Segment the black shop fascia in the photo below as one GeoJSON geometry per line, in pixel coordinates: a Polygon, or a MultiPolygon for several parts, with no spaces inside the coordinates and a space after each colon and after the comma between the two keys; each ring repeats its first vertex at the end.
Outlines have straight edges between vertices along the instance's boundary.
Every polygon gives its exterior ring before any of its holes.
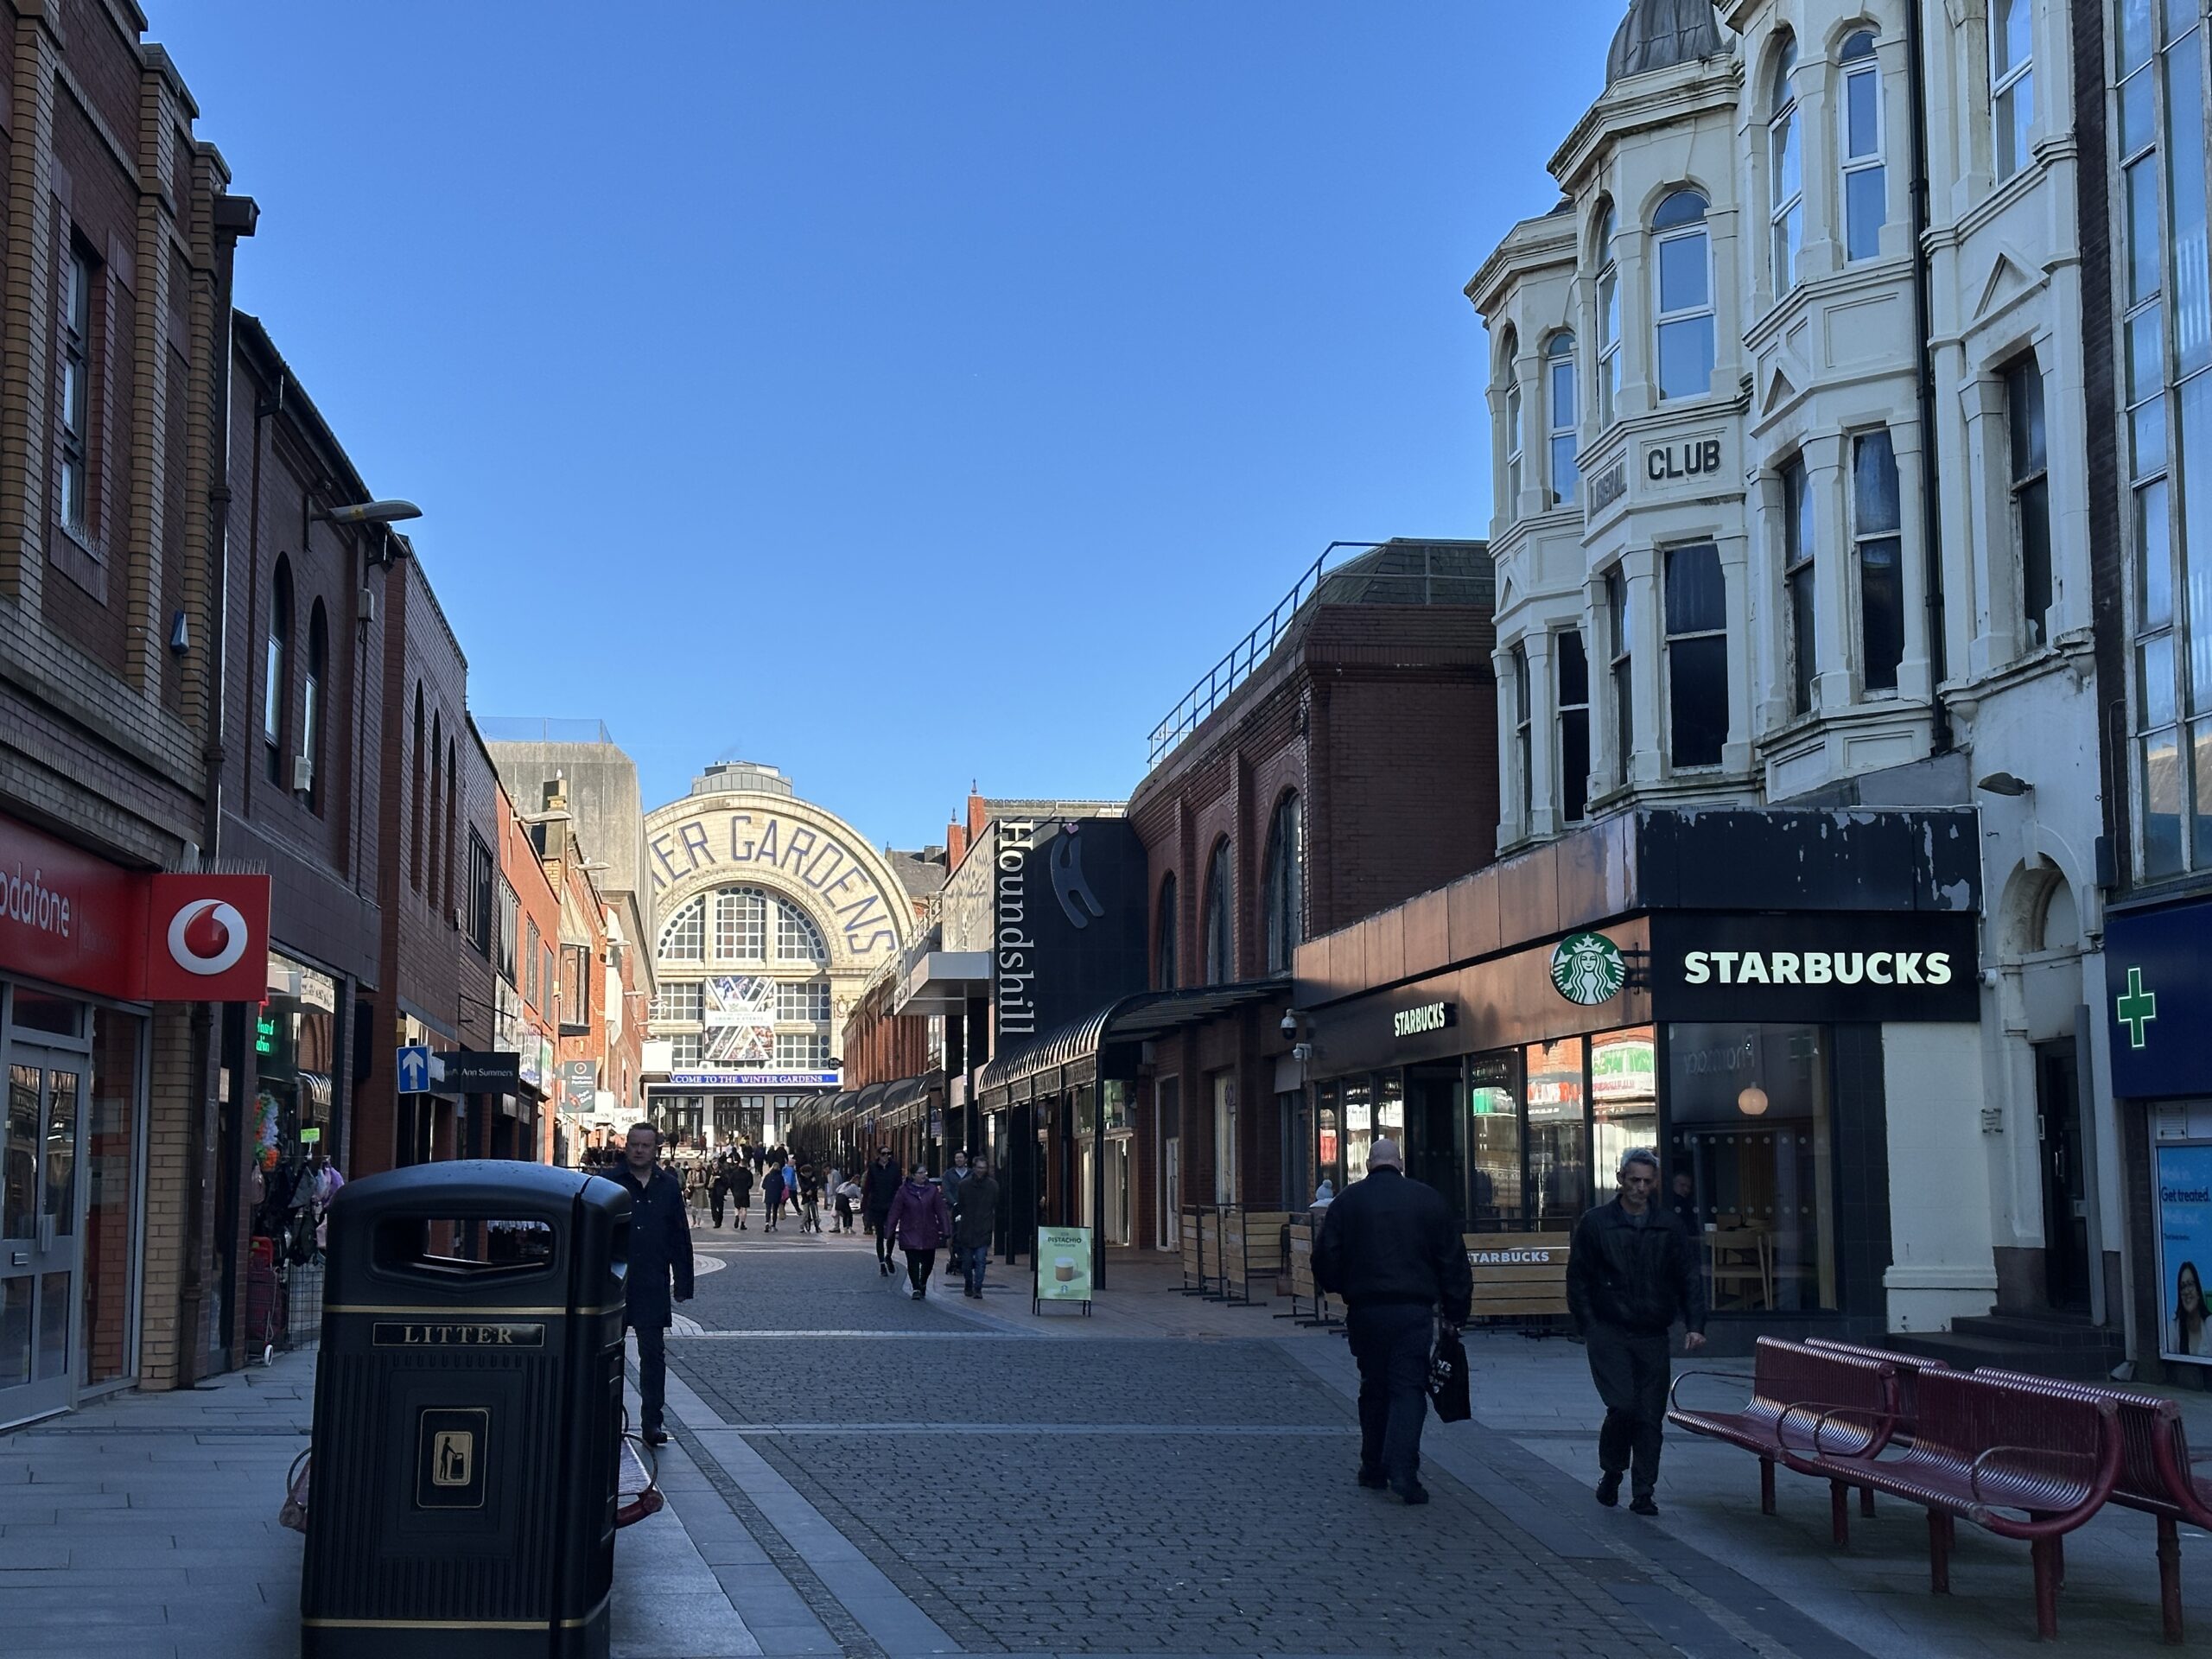
{"type": "Polygon", "coordinates": [[[1951,1027],[1938,1040],[1977,1041],[1979,865],[1974,813],[1955,812],[1637,812],[1506,861],[1300,949],[1295,995],[1311,1046],[1306,1136],[1317,1179],[1359,1179],[1376,1137],[1399,1139],[1411,1173],[1445,1193],[1469,1231],[1561,1232],[1611,1192],[1621,1154],[1642,1146],[1660,1155],[1664,1198],[1697,1236],[1716,1313],[1784,1329],[1873,1335],[1885,1325],[1883,1274],[1891,1263],[1885,1033],[1901,1025],[1951,1027]]]}

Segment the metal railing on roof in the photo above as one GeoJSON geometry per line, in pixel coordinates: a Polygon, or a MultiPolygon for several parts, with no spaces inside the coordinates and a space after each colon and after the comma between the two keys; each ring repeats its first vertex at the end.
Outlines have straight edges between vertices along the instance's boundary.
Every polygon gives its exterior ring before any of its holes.
{"type": "Polygon", "coordinates": [[[603,721],[594,719],[570,719],[524,716],[478,716],[475,721],[486,741],[528,742],[613,745],[612,735],[603,721]]]}

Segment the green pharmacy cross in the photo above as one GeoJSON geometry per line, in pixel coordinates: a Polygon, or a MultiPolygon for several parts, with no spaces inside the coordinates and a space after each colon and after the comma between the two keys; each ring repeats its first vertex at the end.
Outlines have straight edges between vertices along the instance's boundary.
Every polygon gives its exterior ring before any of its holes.
{"type": "Polygon", "coordinates": [[[2126,991],[2116,1002],[2116,1019],[2128,1027],[2132,1048],[2140,1050],[2146,1046],[2146,1026],[2157,1017],[2157,999],[2155,994],[2144,990],[2140,967],[2130,967],[2126,971],[2126,991]]]}

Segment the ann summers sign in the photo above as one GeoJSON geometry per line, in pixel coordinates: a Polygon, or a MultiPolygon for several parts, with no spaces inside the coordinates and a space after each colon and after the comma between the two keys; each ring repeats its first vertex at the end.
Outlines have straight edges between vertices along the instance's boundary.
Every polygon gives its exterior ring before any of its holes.
{"type": "Polygon", "coordinates": [[[1975,916],[1961,913],[1856,912],[1782,915],[1738,915],[1661,912],[1651,918],[1651,980],[1655,1014],[1668,1020],[1854,1022],[1974,1022],[1980,1014],[1975,916]]]}

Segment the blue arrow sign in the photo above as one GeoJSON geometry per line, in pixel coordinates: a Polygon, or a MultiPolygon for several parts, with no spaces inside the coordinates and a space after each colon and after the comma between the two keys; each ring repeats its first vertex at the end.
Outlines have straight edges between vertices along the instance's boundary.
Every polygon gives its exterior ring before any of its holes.
{"type": "Polygon", "coordinates": [[[430,1052],[427,1046],[400,1046],[397,1052],[397,1070],[401,1091],[404,1093],[421,1093],[428,1090],[430,1080],[430,1052]]]}

